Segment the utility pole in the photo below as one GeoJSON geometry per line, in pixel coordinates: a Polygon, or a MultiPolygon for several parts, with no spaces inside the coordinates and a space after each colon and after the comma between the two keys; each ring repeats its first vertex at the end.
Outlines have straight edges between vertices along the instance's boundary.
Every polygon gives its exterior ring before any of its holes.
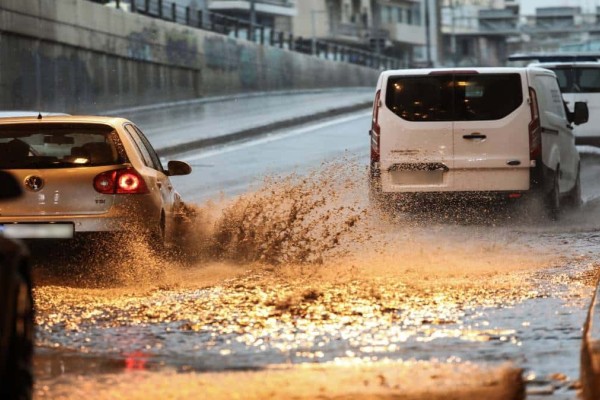
{"type": "Polygon", "coordinates": [[[426,40],[426,60],[427,68],[432,68],[431,49],[431,40],[430,23],[431,19],[429,14],[430,10],[429,4],[429,0],[424,0],[425,14],[425,18],[426,40]]]}
{"type": "Polygon", "coordinates": [[[451,19],[452,17],[451,24],[451,53],[453,64],[453,66],[457,66],[458,62],[457,53],[457,49],[456,26],[456,0],[450,0],[451,10],[451,19]]]}
{"type": "Polygon", "coordinates": [[[255,32],[256,18],[255,4],[256,0],[250,0],[250,18],[249,37],[250,41],[254,41],[255,32]]]}

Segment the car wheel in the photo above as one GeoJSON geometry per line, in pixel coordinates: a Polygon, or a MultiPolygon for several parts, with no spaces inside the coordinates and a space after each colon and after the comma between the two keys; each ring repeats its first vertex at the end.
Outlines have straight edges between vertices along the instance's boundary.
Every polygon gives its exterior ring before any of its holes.
{"type": "Polygon", "coordinates": [[[156,252],[160,254],[165,250],[166,246],[166,234],[165,219],[164,215],[161,215],[159,226],[149,233],[149,240],[151,248],[156,252]]]}
{"type": "Polygon", "coordinates": [[[580,164],[578,167],[576,180],[574,188],[571,191],[569,195],[569,205],[574,208],[579,208],[582,204],[582,196],[581,183],[580,168],[580,164]]]}
{"type": "Polygon", "coordinates": [[[546,196],[546,206],[547,214],[550,219],[554,221],[558,220],[559,217],[561,204],[560,203],[559,178],[559,170],[557,169],[553,175],[553,180],[552,187],[550,191],[546,196]]]}
{"type": "Polygon", "coordinates": [[[377,187],[375,183],[371,181],[369,184],[369,204],[372,209],[377,212],[386,217],[393,217],[395,210],[395,205],[394,198],[388,194],[380,192],[382,191],[377,187]]]}
{"type": "Polygon", "coordinates": [[[33,382],[32,363],[33,349],[34,317],[31,281],[29,274],[29,268],[23,270],[18,272],[16,283],[11,291],[12,300],[15,308],[10,327],[9,349],[7,359],[7,375],[6,379],[2,379],[3,383],[3,392],[8,395],[2,398],[13,399],[32,399],[32,394],[33,382]]]}

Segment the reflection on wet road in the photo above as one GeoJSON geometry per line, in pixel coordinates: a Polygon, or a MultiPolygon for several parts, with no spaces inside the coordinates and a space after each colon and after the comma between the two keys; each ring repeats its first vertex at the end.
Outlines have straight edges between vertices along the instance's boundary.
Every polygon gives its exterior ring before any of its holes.
{"type": "MultiPolygon", "coordinates": [[[[102,390],[108,398],[126,397],[123,391],[132,377],[122,371],[146,370],[152,378],[136,383],[153,387],[155,399],[173,395],[183,398],[190,387],[201,387],[204,371],[251,369],[311,363],[345,365],[389,362],[498,365],[509,361],[522,368],[530,390],[575,397],[582,323],[594,285],[600,242],[598,209],[592,200],[581,210],[568,212],[559,223],[513,219],[486,209],[445,210],[443,218],[414,218],[404,214],[388,222],[367,207],[363,147],[307,173],[284,174],[256,185],[238,197],[218,202],[197,203],[197,223],[187,242],[188,259],[149,258],[144,248],[134,249],[132,258],[124,265],[87,265],[91,278],[74,281],[66,274],[40,265],[36,269],[37,342],[36,391],[37,398],[78,398],[85,392],[102,390]],[[183,385],[173,372],[187,373],[196,384],[183,385]],[[126,268],[129,274],[114,274],[112,279],[102,280],[103,274],[111,275],[113,268],[126,268]],[[461,213],[476,213],[478,218],[455,218],[461,213]]],[[[316,137],[331,136],[326,146],[333,148],[339,137],[333,126],[316,136],[301,136],[307,147],[316,137]]],[[[285,147],[285,141],[242,151],[250,159],[254,151],[263,155],[263,166],[270,163],[268,146],[285,147]]],[[[345,125],[347,139],[341,149],[356,149],[366,136],[363,131],[349,134],[345,125]]],[[[584,174],[584,193],[590,201],[600,186],[584,174]]],[[[583,168],[594,168],[597,160],[587,157],[583,168]]],[[[219,152],[205,161],[218,164],[219,152]]]]}

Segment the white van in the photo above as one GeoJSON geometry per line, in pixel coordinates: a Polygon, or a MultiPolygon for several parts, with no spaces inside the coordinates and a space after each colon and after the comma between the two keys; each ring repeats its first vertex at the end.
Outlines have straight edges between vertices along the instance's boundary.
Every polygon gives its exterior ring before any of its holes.
{"type": "Polygon", "coordinates": [[[600,146],[600,62],[557,62],[545,63],[546,62],[530,65],[550,69],[556,73],[563,97],[572,112],[575,102],[585,102],[589,110],[590,119],[589,123],[575,127],[574,132],[576,144],[581,145],[585,145],[600,146]]]}
{"type": "Polygon", "coordinates": [[[580,158],[575,146],[571,123],[579,124],[587,121],[587,106],[578,102],[573,113],[566,111],[555,74],[547,69],[526,67],[522,68],[420,69],[383,71],[378,80],[372,114],[370,178],[372,199],[379,205],[388,206],[409,194],[433,194],[454,193],[492,196],[502,198],[519,198],[534,193],[546,202],[550,216],[556,217],[563,200],[578,204],[580,200],[580,158]]]}

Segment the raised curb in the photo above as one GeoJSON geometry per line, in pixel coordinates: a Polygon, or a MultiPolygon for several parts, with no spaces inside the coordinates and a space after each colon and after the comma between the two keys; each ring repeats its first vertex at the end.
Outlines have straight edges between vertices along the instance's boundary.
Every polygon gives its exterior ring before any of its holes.
{"type": "Polygon", "coordinates": [[[600,399],[600,304],[600,280],[597,284],[584,327],[580,363],[580,376],[582,387],[582,395],[584,400],[595,400],[600,399]]]}
{"type": "Polygon", "coordinates": [[[196,150],[207,147],[229,143],[236,141],[248,139],[268,133],[271,131],[325,119],[340,115],[367,109],[372,107],[372,101],[358,103],[353,105],[328,110],[313,114],[300,116],[270,123],[219,136],[194,140],[190,142],[157,148],[157,152],[162,156],[170,155],[187,151],[196,150]]]}

